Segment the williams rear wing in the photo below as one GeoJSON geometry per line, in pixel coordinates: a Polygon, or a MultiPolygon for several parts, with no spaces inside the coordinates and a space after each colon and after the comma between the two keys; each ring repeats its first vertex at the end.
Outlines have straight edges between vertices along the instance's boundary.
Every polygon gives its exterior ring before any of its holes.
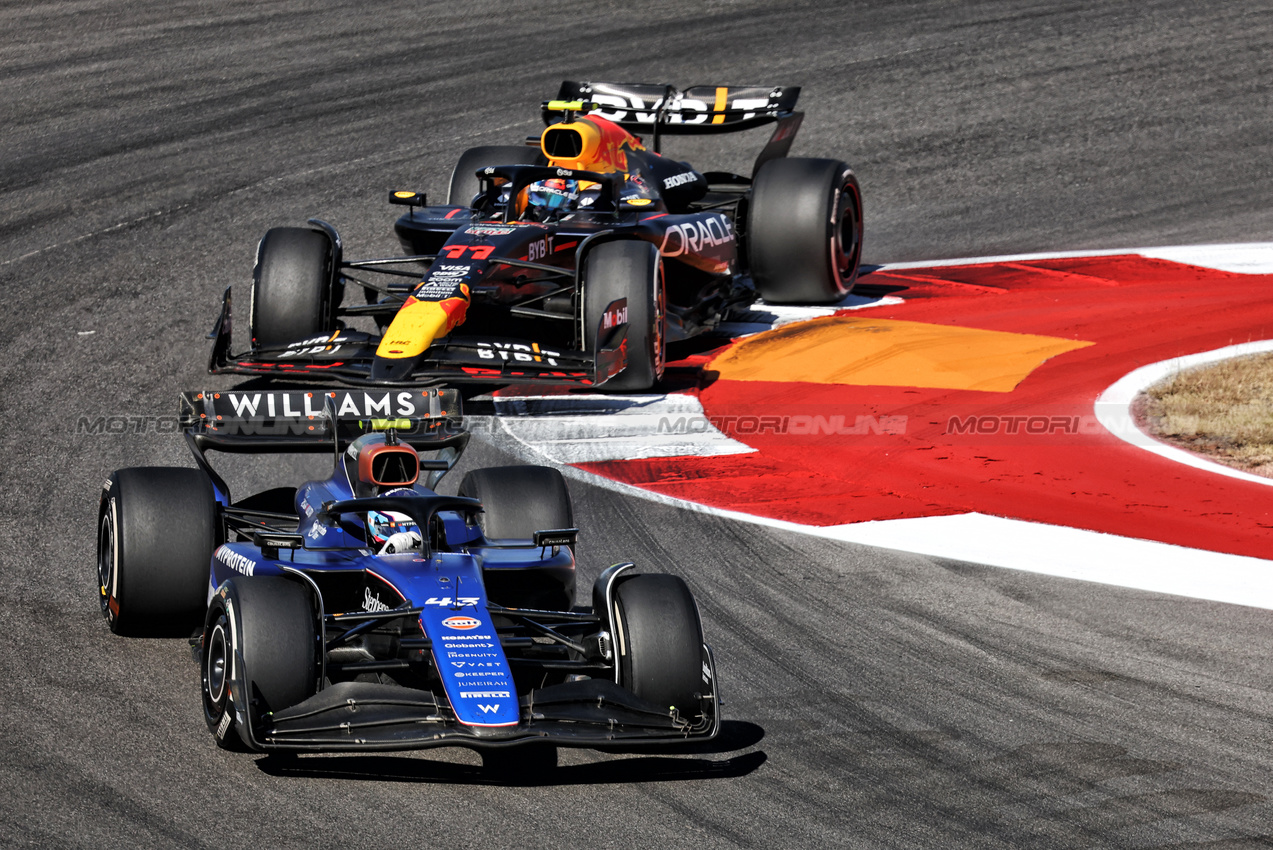
{"type": "Polygon", "coordinates": [[[230,505],[229,486],[209,463],[204,453],[209,450],[231,453],[339,453],[349,442],[368,432],[393,430],[400,440],[421,451],[439,452],[435,460],[421,460],[421,470],[429,470],[431,487],[453,467],[471,437],[462,425],[460,393],[455,389],[431,388],[423,389],[348,390],[336,389],[193,391],[181,393],[179,423],[198,466],[208,475],[221,502],[230,505]]]}
{"type": "Polygon", "coordinates": [[[226,452],[329,452],[368,432],[393,429],[400,439],[420,449],[434,450],[468,440],[461,421],[461,403],[458,390],[446,388],[372,390],[318,389],[280,390],[228,390],[181,393],[179,424],[198,450],[213,449],[226,452]]]}
{"type": "MultiPolygon", "coordinates": [[[[794,111],[801,87],[763,86],[726,86],[698,85],[680,90],[668,84],[587,82],[564,81],[559,91],[558,100],[591,102],[597,105],[591,112],[634,132],[651,132],[655,152],[659,151],[660,136],[666,134],[705,134],[741,131],[773,123],[778,126],[757,160],[754,172],[768,159],[786,157],[803,117],[803,113],[794,111]]],[[[560,120],[561,113],[546,111],[543,119],[550,124],[560,120]]]]}

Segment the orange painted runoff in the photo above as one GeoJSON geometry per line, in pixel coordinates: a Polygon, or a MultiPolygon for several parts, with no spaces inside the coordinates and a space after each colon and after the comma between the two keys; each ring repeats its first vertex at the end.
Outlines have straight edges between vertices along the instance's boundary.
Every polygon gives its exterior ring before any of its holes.
{"type": "Polygon", "coordinates": [[[716,357],[707,368],[719,373],[721,379],[740,381],[768,381],[934,388],[1010,392],[1039,365],[1057,355],[1094,344],[1087,341],[897,320],[835,316],[780,327],[748,338],[716,357]]]}

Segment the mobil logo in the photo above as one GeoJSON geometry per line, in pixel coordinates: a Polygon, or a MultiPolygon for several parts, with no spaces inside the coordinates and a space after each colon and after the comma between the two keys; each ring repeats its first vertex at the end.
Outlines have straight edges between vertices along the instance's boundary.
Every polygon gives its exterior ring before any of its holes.
{"type": "Polygon", "coordinates": [[[481,621],[475,618],[466,616],[453,616],[442,620],[442,625],[450,629],[459,630],[470,630],[478,628],[482,625],[481,621]]]}
{"type": "Polygon", "coordinates": [[[607,330],[628,322],[628,311],[626,298],[612,303],[603,314],[602,321],[602,329],[607,330]]]}

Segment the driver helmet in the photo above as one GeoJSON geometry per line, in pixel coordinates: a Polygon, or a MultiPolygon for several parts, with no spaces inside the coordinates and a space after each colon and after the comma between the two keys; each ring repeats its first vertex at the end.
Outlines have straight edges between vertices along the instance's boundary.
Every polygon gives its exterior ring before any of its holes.
{"type": "MultiPolygon", "coordinates": [[[[416,523],[407,515],[394,511],[368,511],[366,524],[368,540],[378,550],[395,534],[403,532],[414,532],[418,535],[419,529],[416,523]]],[[[414,492],[410,487],[403,487],[390,490],[382,495],[410,494],[414,492]]]]}
{"type": "Polygon", "coordinates": [[[554,213],[568,210],[578,198],[579,181],[559,178],[553,178],[530,184],[526,190],[525,210],[527,215],[543,221],[554,213]]]}

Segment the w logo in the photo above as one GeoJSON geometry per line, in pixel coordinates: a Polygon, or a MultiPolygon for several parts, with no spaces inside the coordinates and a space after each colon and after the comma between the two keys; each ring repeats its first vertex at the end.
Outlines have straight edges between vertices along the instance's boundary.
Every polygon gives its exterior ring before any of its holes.
{"type": "Polygon", "coordinates": [[[479,709],[485,714],[495,713],[499,711],[500,704],[479,704],[479,709]]]}

